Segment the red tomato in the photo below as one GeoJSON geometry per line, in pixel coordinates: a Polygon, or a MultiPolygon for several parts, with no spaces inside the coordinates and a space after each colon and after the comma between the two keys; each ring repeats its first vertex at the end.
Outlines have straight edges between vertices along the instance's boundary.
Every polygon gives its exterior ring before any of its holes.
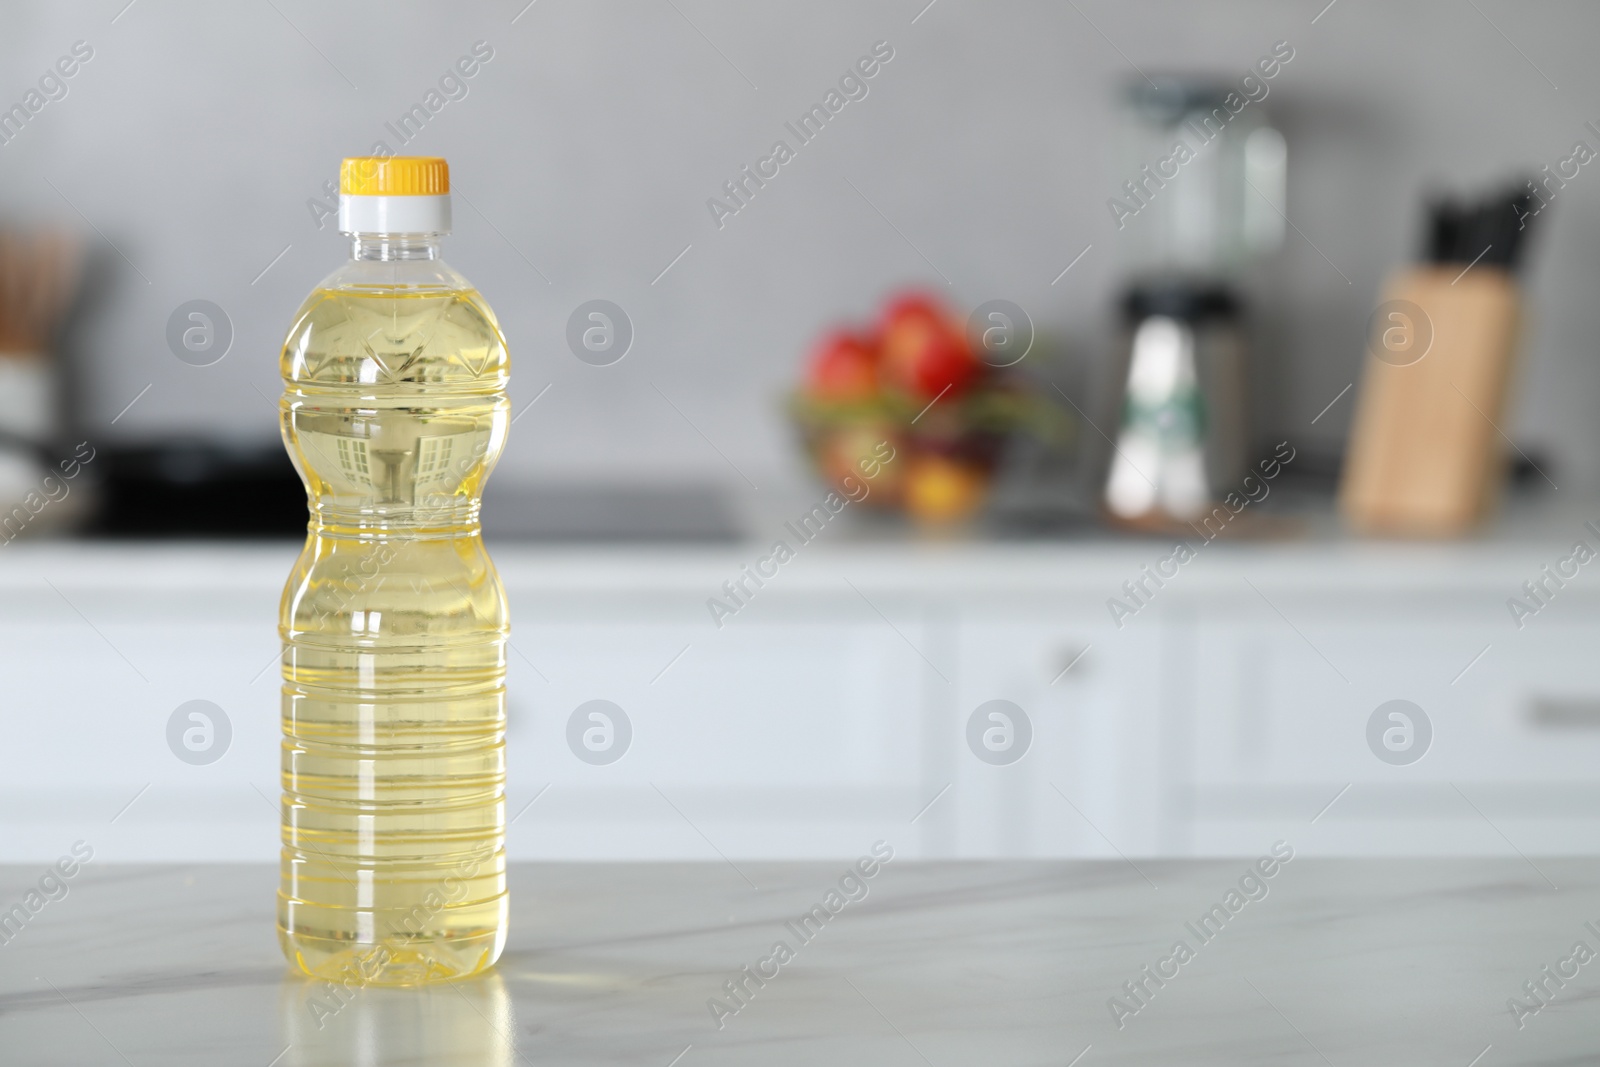
{"type": "Polygon", "coordinates": [[[948,390],[947,397],[962,394],[982,369],[971,350],[960,324],[951,320],[940,305],[930,298],[919,294],[911,294],[895,299],[887,309],[882,330],[884,374],[889,382],[918,397],[930,400],[948,390]]]}
{"type": "Polygon", "coordinates": [[[859,335],[848,331],[838,331],[826,338],[813,354],[809,377],[809,390],[814,396],[831,400],[868,400],[877,394],[879,383],[878,356],[872,345],[859,335]]]}

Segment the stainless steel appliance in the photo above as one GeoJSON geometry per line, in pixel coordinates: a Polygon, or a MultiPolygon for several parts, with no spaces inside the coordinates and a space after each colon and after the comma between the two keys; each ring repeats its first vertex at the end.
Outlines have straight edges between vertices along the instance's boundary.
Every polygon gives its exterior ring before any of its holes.
{"type": "Polygon", "coordinates": [[[1102,502],[1115,521],[1160,527],[1197,518],[1243,477],[1249,443],[1245,397],[1244,276],[1249,265],[1281,244],[1285,222],[1286,151],[1283,136],[1269,124],[1262,104],[1237,86],[1166,78],[1132,84],[1125,95],[1121,167],[1128,176],[1107,206],[1123,235],[1122,254],[1128,279],[1122,301],[1122,342],[1114,368],[1123,386],[1120,419],[1102,502]]]}

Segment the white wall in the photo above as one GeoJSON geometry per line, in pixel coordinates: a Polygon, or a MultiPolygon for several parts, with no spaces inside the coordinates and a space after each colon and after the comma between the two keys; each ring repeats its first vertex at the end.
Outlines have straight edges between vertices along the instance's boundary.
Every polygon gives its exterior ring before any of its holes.
{"type": "MultiPolygon", "coordinates": [[[[958,305],[1009,297],[1073,343],[1075,359],[1098,356],[1120,246],[1104,202],[1122,178],[1112,162],[1112,88],[1139,66],[1237,74],[1281,37],[1297,49],[1271,95],[1291,142],[1291,237],[1279,271],[1284,350],[1265,354],[1258,382],[1274,423],[1301,429],[1354,375],[1363,325],[1384,273],[1415,248],[1419,190],[1430,181],[1475,185],[1566,155],[1600,96],[1600,72],[1590,56],[1600,9],[1585,3],[1339,2],[1311,25],[1323,3],[1250,0],[975,4],[918,0],[741,5],[720,0],[538,1],[513,22],[524,2],[429,4],[242,4],[106,0],[88,4],[8,5],[0,41],[0,105],[9,106],[76,39],[91,42],[95,56],[13,142],[0,148],[0,218],[90,220],[132,263],[102,244],[91,316],[73,336],[93,435],[135,438],[183,429],[270,439],[277,344],[300,297],[344,252],[331,228],[318,231],[306,206],[343,155],[362,151],[479,38],[495,57],[407,150],[449,156],[462,202],[449,256],[492,297],[515,349],[517,402],[554,387],[514,435],[503,478],[735,477],[653,385],[759,479],[795,464],[777,405],[809,340],[831,319],[864,314],[890,285],[939,279],[915,248],[938,267],[958,305]],[[880,38],[897,50],[870,90],[719,233],[704,202],[880,38]],[[639,336],[624,362],[603,370],[579,364],[562,342],[569,311],[591,297],[610,297],[631,313],[639,336]],[[223,305],[238,330],[232,353],[212,368],[186,367],[165,349],[164,322],[177,304],[201,296],[223,305]],[[1050,280],[1089,243],[1095,249],[1055,287],[1050,280]],[[107,424],[147,383],[154,386],[114,428],[107,424]],[[651,280],[688,245],[691,250],[654,286],[651,280]]],[[[1531,348],[1513,433],[1557,451],[1573,481],[1597,481],[1600,423],[1587,416],[1600,383],[1592,339],[1600,322],[1593,244],[1600,221],[1600,177],[1585,171],[1559,199],[1533,258],[1531,348]]],[[[1344,402],[1309,432],[1337,442],[1350,414],[1344,402]]]]}

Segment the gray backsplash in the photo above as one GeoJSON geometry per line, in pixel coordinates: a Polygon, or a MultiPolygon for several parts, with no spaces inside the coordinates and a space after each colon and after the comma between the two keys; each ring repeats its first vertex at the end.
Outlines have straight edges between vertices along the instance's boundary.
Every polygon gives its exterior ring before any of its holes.
{"type": "MultiPolygon", "coordinates": [[[[516,425],[501,478],[609,482],[738,480],[719,449],[755,482],[794,477],[799,465],[779,404],[812,338],[834,319],[867,316],[891,287],[929,281],[963,309],[994,296],[1015,300],[1067,345],[1061,381],[1082,381],[1105,352],[1120,242],[1106,202],[1123,179],[1114,156],[1114,90],[1135,68],[1239,75],[1279,39],[1296,50],[1265,102],[1289,137],[1291,233],[1262,302],[1266,336],[1255,384],[1262,430],[1333,449],[1347,432],[1351,396],[1309,423],[1356,374],[1363,326],[1384,275],[1417,247],[1420,192],[1431,184],[1474,187],[1563,158],[1600,115],[1600,72],[1589,53],[1600,27],[1600,7],[1585,3],[1409,2],[1240,0],[976,4],[966,0],[744,4],[700,0],[465,4],[106,2],[8,7],[0,47],[0,106],[9,107],[78,39],[94,54],[0,153],[0,218],[86,220],[103,235],[90,301],[71,336],[86,435],[109,441],[184,431],[266,439],[273,436],[277,346],[301,297],[345,255],[341,239],[308,208],[343,157],[383,139],[395,150],[448,156],[459,194],[448,258],[484,289],[502,318],[516,361],[513,402],[539,401],[516,425]],[[705,202],[760,157],[879,40],[894,53],[855,99],[720,228],[705,202]],[[579,303],[602,296],[626,308],[637,331],[631,352],[614,367],[588,367],[565,348],[565,320],[579,303]],[[165,323],[178,304],[201,297],[223,306],[237,331],[230,354],[212,367],[189,367],[166,350],[165,323]],[[404,147],[390,130],[481,39],[494,53],[404,147]]],[[[1600,173],[1586,167],[1548,211],[1531,256],[1528,345],[1510,435],[1556,455],[1563,487],[1600,483],[1600,420],[1596,420],[1600,173]]]]}

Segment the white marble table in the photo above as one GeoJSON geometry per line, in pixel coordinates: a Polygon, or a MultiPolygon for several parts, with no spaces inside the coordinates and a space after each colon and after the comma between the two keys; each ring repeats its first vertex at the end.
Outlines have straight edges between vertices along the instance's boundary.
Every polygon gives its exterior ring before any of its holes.
{"type": "MultiPolygon", "coordinates": [[[[194,1065],[425,1064],[836,1065],[1298,1064],[1493,1067],[1508,1064],[1594,1064],[1600,1057],[1600,958],[1585,965],[1519,1030],[1506,1001],[1583,941],[1599,951],[1600,861],[1538,858],[1534,860],[1293,860],[1203,946],[1187,928],[1237,884],[1251,860],[1188,862],[889,863],[805,945],[784,924],[826,899],[848,862],[705,864],[527,864],[514,866],[511,944],[493,977],[419,992],[358,990],[330,1016],[308,1006],[319,990],[285,971],[272,930],[276,872],[268,866],[86,866],[0,949],[0,1063],[7,1065],[194,1065]],[[720,1031],[706,1005],[745,964],[757,966],[781,937],[798,950],[720,1031]],[[1147,964],[1178,971],[1118,1030],[1107,1002],[1147,964]],[[1195,948],[1188,963],[1160,964],[1179,937],[1195,948]]],[[[43,869],[0,866],[0,908],[22,900],[43,869]]]]}

